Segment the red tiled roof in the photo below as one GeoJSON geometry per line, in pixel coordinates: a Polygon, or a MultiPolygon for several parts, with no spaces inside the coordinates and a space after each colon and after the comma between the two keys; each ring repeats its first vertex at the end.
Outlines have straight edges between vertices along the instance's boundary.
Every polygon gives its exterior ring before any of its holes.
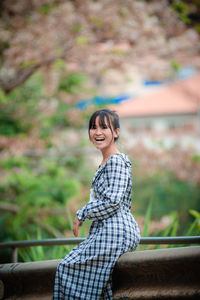
{"type": "Polygon", "coordinates": [[[190,78],[177,81],[177,82],[161,88],[155,92],[149,95],[125,101],[118,105],[113,105],[109,107],[118,112],[120,117],[137,116],[141,116],[181,114],[196,113],[199,108],[200,110],[200,73],[190,78]]]}

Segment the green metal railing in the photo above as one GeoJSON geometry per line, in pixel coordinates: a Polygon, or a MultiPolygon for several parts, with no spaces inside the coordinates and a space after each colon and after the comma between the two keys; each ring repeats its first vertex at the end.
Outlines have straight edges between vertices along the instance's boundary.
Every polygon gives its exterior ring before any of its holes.
{"type": "MultiPolygon", "coordinates": [[[[11,258],[11,262],[15,264],[18,260],[18,253],[17,248],[36,246],[48,246],[63,245],[67,245],[78,244],[84,241],[86,239],[84,238],[59,238],[57,239],[52,239],[34,240],[14,241],[10,242],[6,242],[0,243],[0,249],[10,248],[12,251],[11,258]]],[[[178,236],[174,237],[142,237],[140,241],[140,244],[158,245],[159,244],[200,244],[200,236],[178,236]]]]}

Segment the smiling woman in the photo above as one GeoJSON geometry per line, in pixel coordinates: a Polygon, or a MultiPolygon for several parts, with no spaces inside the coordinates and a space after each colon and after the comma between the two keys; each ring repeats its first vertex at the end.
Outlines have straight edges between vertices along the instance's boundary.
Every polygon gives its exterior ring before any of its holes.
{"type": "Polygon", "coordinates": [[[92,182],[90,196],[90,200],[84,207],[77,211],[77,215],[74,220],[73,227],[74,236],[78,236],[78,229],[87,218],[93,220],[87,239],[72,250],[60,263],[57,268],[55,280],[54,293],[54,300],[66,299],[71,300],[80,299],[84,300],[113,299],[112,294],[112,273],[115,263],[122,254],[128,251],[135,249],[139,243],[140,237],[140,232],[137,224],[130,211],[132,198],[132,182],[131,163],[126,154],[120,153],[117,148],[115,141],[118,139],[120,130],[118,115],[114,112],[107,109],[102,109],[94,113],[91,117],[89,124],[89,137],[92,142],[101,152],[103,158],[101,163],[101,167],[97,169],[92,182]]]}
{"type": "MultiPolygon", "coordinates": [[[[115,112],[108,109],[104,109],[94,112],[90,119],[89,124],[89,138],[90,136],[90,130],[96,128],[96,123],[103,129],[105,129],[109,127],[113,135],[113,131],[117,131],[120,129],[119,117],[118,116],[115,112]],[[97,121],[98,118],[98,123],[97,121]]],[[[116,141],[119,137],[119,131],[118,134],[118,135],[114,137],[114,141],[116,141]]]]}
{"type": "Polygon", "coordinates": [[[112,154],[114,154],[119,153],[119,152],[116,146],[115,141],[117,141],[119,137],[120,129],[119,119],[118,115],[114,112],[107,109],[101,109],[103,110],[96,111],[92,116],[89,123],[89,135],[90,139],[93,143],[97,149],[99,149],[102,153],[103,159],[101,165],[102,166],[112,154]]]}

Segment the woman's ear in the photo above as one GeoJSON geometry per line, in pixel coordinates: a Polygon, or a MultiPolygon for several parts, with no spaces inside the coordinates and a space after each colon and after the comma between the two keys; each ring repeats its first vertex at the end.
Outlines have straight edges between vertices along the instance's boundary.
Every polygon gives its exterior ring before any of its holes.
{"type": "Polygon", "coordinates": [[[118,128],[114,130],[114,138],[118,138],[120,133],[120,128],[118,128]]]}

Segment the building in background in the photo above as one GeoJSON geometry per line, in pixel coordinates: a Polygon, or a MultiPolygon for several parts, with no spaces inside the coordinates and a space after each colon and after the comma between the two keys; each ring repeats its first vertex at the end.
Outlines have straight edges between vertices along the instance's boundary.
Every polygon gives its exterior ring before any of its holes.
{"type": "Polygon", "coordinates": [[[178,143],[183,147],[193,147],[200,151],[200,75],[199,73],[189,78],[177,81],[160,88],[148,95],[122,102],[121,104],[111,106],[111,108],[118,112],[121,119],[122,129],[125,129],[123,134],[126,132],[129,144],[133,145],[138,142],[142,142],[149,147],[155,147],[155,145],[158,141],[162,141],[166,147],[170,147],[177,143],[178,143]]]}

